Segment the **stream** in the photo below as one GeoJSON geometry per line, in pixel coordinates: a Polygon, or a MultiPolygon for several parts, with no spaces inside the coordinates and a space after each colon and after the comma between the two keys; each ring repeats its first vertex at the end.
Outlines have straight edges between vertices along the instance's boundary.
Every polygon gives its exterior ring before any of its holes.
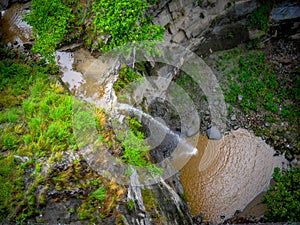
{"type": "MultiPolygon", "coordinates": [[[[163,124],[155,120],[156,125],[154,127],[176,137],[182,145],[180,152],[173,154],[171,162],[173,167],[178,169],[182,168],[180,178],[184,188],[192,214],[197,215],[203,213],[205,219],[217,223],[223,222],[224,220],[233,216],[237,210],[242,211],[255,197],[268,188],[274,167],[283,167],[286,163],[283,157],[274,157],[274,150],[258,137],[246,130],[240,129],[225,136],[219,141],[208,140],[206,136],[197,134],[185,140],[179,140],[180,137],[163,124]],[[187,161],[183,160],[185,154],[189,156],[187,161]],[[190,146],[189,142],[194,143],[196,148],[190,146]],[[197,139],[197,143],[193,142],[197,139]]],[[[67,52],[56,52],[56,58],[62,72],[62,80],[68,87],[72,94],[76,94],[104,109],[109,110],[113,108],[117,100],[112,88],[113,83],[116,81],[117,77],[112,69],[116,63],[113,59],[99,63],[101,60],[96,60],[86,51],[81,49],[73,53],[67,52]],[[97,71],[97,74],[103,74],[100,80],[93,76],[93,71],[97,71]]],[[[25,13],[27,9],[21,5],[15,4],[4,13],[2,20],[3,43],[13,43],[17,42],[22,43],[29,41],[31,37],[30,27],[21,19],[21,15],[25,13]]],[[[144,114],[144,116],[151,116],[141,111],[136,113],[144,114]]],[[[149,118],[148,122],[153,118],[149,118]]]]}

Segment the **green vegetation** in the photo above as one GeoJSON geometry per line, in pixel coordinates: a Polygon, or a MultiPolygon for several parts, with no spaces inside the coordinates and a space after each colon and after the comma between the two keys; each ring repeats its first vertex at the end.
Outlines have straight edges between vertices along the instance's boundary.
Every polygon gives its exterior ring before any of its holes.
{"type": "Polygon", "coordinates": [[[142,195],[143,201],[145,205],[146,210],[149,212],[154,211],[157,207],[156,200],[155,202],[156,193],[151,190],[152,189],[148,189],[144,188],[146,189],[142,189],[142,195]]]}
{"type": "Polygon", "coordinates": [[[92,197],[96,199],[101,202],[105,199],[106,195],[106,191],[105,187],[102,186],[100,187],[95,191],[91,194],[91,198],[92,197]]]}
{"type": "Polygon", "coordinates": [[[262,111],[266,111],[270,113],[278,113],[281,105],[283,105],[282,117],[286,118],[295,119],[300,115],[300,111],[296,105],[286,104],[289,96],[296,94],[298,89],[297,85],[294,89],[288,89],[285,84],[277,78],[276,73],[272,67],[267,64],[266,56],[262,53],[257,51],[251,51],[246,55],[231,51],[223,55],[217,64],[219,70],[223,71],[226,78],[225,82],[229,85],[227,89],[225,84],[223,87],[225,94],[225,101],[234,105],[238,105],[245,113],[249,113],[251,111],[257,112],[262,111]],[[241,100],[237,99],[239,95],[243,99],[241,100]],[[288,109],[288,113],[284,112],[288,109]]]}
{"type": "Polygon", "coordinates": [[[258,29],[264,31],[268,30],[269,28],[269,15],[272,8],[273,2],[268,0],[269,1],[264,1],[253,14],[250,15],[248,19],[249,20],[249,24],[248,29],[258,29]]]}
{"type": "Polygon", "coordinates": [[[203,0],[197,0],[197,5],[200,7],[204,6],[203,5],[203,0]]]}
{"type": "Polygon", "coordinates": [[[148,164],[146,157],[150,149],[150,147],[145,144],[144,136],[140,133],[142,135],[137,136],[131,131],[129,131],[125,138],[122,142],[122,146],[124,149],[124,153],[122,156],[122,160],[129,165],[136,166],[147,166],[148,164]]]}
{"type": "Polygon", "coordinates": [[[160,40],[162,37],[164,29],[160,27],[151,24],[150,18],[145,18],[145,13],[149,6],[149,2],[142,0],[130,1],[126,0],[122,0],[115,2],[113,1],[99,0],[93,2],[92,11],[95,15],[93,22],[96,29],[99,34],[103,33],[109,35],[111,40],[110,40],[108,45],[104,45],[100,41],[101,50],[108,51],[114,49],[115,47],[124,45],[129,42],[133,42],[148,40],[160,40]]]}
{"type": "Polygon", "coordinates": [[[127,206],[128,210],[132,211],[134,208],[135,200],[134,199],[130,199],[127,203],[127,206]]]}
{"type": "MultiPolygon", "coordinates": [[[[32,0],[31,5],[32,10],[25,19],[33,28],[33,32],[38,37],[34,46],[32,50],[39,53],[47,58],[50,58],[54,52],[56,48],[57,43],[63,40],[66,34],[72,31],[71,27],[75,22],[75,16],[72,12],[71,4],[65,4],[69,1],[55,0],[32,0]]],[[[72,0],[72,4],[75,4],[72,0]]]]}
{"type": "Polygon", "coordinates": [[[115,47],[124,45],[129,42],[160,40],[165,30],[161,27],[157,26],[151,24],[151,18],[146,18],[145,13],[149,6],[148,1],[141,0],[131,1],[127,0],[113,1],[98,0],[87,3],[77,0],[68,1],[64,0],[33,0],[31,3],[32,11],[24,19],[33,27],[33,31],[37,38],[35,46],[33,48],[34,51],[40,53],[48,59],[52,59],[54,51],[58,45],[80,39],[85,40],[85,45],[93,49],[106,52],[115,48],[115,47]]]}
{"type": "Polygon", "coordinates": [[[119,72],[119,76],[118,80],[114,83],[113,87],[116,93],[117,94],[133,82],[137,80],[142,78],[142,74],[141,76],[138,72],[135,72],[132,68],[128,67],[123,67],[119,72]]]}
{"type": "Polygon", "coordinates": [[[268,220],[276,222],[299,222],[300,220],[300,169],[293,167],[289,171],[283,170],[282,171],[278,168],[275,168],[273,176],[274,181],[276,182],[274,186],[269,189],[264,197],[264,202],[267,206],[268,210],[264,213],[268,220]]]}
{"type": "Polygon", "coordinates": [[[47,65],[42,62],[27,61],[26,65],[20,56],[16,61],[16,53],[1,49],[0,54],[1,61],[0,62],[0,109],[1,126],[0,139],[0,151],[5,154],[0,157],[0,181],[1,185],[0,202],[0,219],[9,218],[16,221],[23,221],[37,213],[36,205],[36,197],[34,193],[37,185],[43,182],[43,177],[39,176],[44,161],[39,158],[61,151],[76,147],[74,138],[71,130],[71,111],[72,99],[58,83],[56,80],[48,78],[57,73],[57,68],[47,65]],[[30,176],[34,181],[25,191],[24,176],[25,169],[32,169],[30,176]],[[14,156],[28,157],[28,161],[23,162],[14,156]]]}
{"type": "Polygon", "coordinates": [[[125,133],[124,136],[125,137],[121,137],[122,141],[121,144],[124,150],[122,155],[121,157],[123,162],[136,167],[141,166],[146,166],[150,164],[148,159],[148,155],[150,148],[151,147],[146,144],[144,134],[141,130],[142,125],[134,118],[129,118],[128,121],[129,130],[126,135],[125,133]]]}
{"type": "Polygon", "coordinates": [[[300,81],[299,70],[290,72],[284,75],[280,75],[274,65],[261,50],[251,50],[241,47],[230,50],[216,53],[216,70],[219,75],[220,85],[224,93],[225,101],[230,104],[228,109],[229,113],[239,114],[243,113],[249,125],[247,126],[254,131],[257,136],[264,136],[268,144],[270,144],[277,150],[281,152],[286,152],[287,158],[291,159],[294,154],[299,154],[299,122],[300,112],[299,103],[300,81]],[[289,145],[283,143],[280,139],[288,139],[289,145]],[[284,128],[281,124],[286,124],[284,128]]]}
{"type": "MultiPolygon", "coordinates": [[[[92,171],[82,159],[77,159],[64,170],[57,169],[53,166],[65,157],[65,151],[78,150],[72,130],[72,108],[74,101],[55,78],[58,72],[57,68],[40,61],[27,60],[26,63],[13,52],[0,49],[0,74],[1,78],[0,89],[0,124],[1,128],[0,135],[0,220],[9,220],[13,222],[25,222],[39,215],[41,209],[49,200],[46,194],[48,190],[54,190],[58,193],[75,189],[84,190],[85,195],[79,195],[78,198],[82,199],[82,204],[76,208],[69,208],[70,212],[78,214],[81,219],[88,220],[93,223],[113,214],[117,215],[115,209],[118,201],[122,200],[125,190],[113,180],[108,180],[92,171]],[[45,164],[50,165],[49,171],[45,173],[45,164]],[[101,209],[95,207],[95,205],[101,206],[101,209]]],[[[111,147],[113,132],[107,128],[106,123],[107,117],[101,109],[94,109],[92,116],[92,121],[101,135],[104,143],[111,147]]],[[[56,197],[54,201],[60,201],[67,196],[63,194],[56,197]]]]}

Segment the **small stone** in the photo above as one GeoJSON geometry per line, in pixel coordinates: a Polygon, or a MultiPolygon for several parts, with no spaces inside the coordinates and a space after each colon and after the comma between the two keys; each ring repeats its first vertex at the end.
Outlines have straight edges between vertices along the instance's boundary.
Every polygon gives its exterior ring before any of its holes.
{"type": "Polygon", "coordinates": [[[226,124],[229,129],[231,126],[231,122],[230,121],[226,121],[226,124]]]}
{"type": "Polygon", "coordinates": [[[12,49],[12,45],[9,41],[7,44],[7,49],[10,50],[12,49]]]}
{"type": "Polygon", "coordinates": [[[238,95],[238,100],[241,101],[243,100],[243,96],[242,95],[238,95]]]}
{"type": "Polygon", "coordinates": [[[235,114],[234,113],[231,117],[231,121],[236,121],[237,119],[235,114]]]}
{"type": "Polygon", "coordinates": [[[235,130],[237,130],[239,127],[240,126],[236,125],[232,128],[235,130]]]}
{"type": "Polygon", "coordinates": [[[207,121],[211,120],[210,119],[210,116],[205,116],[204,120],[207,121]]]}
{"type": "Polygon", "coordinates": [[[214,140],[220,140],[222,137],[221,133],[219,131],[216,127],[212,126],[214,127],[209,128],[206,132],[209,139],[214,140]]]}
{"type": "Polygon", "coordinates": [[[269,127],[270,125],[267,121],[265,124],[266,127],[269,127]]]}

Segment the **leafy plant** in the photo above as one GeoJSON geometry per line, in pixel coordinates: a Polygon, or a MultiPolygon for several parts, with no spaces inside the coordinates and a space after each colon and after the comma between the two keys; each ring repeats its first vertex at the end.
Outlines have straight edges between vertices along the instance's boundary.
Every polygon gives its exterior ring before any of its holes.
{"type": "Polygon", "coordinates": [[[101,40],[98,44],[101,49],[106,52],[115,48],[115,47],[124,45],[129,42],[135,42],[147,40],[156,40],[162,38],[164,29],[162,27],[156,26],[151,24],[150,19],[145,17],[145,13],[149,6],[149,2],[142,0],[131,1],[125,0],[113,1],[99,0],[93,2],[92,7],[92,12],[96,13],[93,21],[95,28],[99,34],[109,35],[110,37],[108,44],[103,44],[101,40]]]}
{"type": "Polygon", "coordinates": [[[118,92],[119,92],[131,83],[143,77],[138,73],[136,72],[131,68],[128,67],[124,67],[124,68],[120,70],[118,80],[114,83],[113,87],[116,93],[118,94],[118,92]]]}
{"type": "Polygon", "coordinates": [[[273,178],[276,183],[274,187],[270,187],[263,199],[263,202],[267,205],[268,209],[265,213],[265,215],[270,221],[281,222],[299,222],[300,220],[300,171],[297,167],[292,167],[289,171],[283,170],[278,169],[280,168],[275,168],[274,171],[273,178]]]}
{"type": "Polygon", "coordinates": [[[127,134],[125,138],[122,142],[122,147],[124,148],[124,152],[122,156],[122,161],[130,165],[137,166],[146,166],[149,164],[148,163],[145,157],[148,153],[150,149],[150,147],[146,145],[144,138],[140,132],[138,137],[130,130],[127,134]]]}
{"type": "Polygon", "coordinates": [[[100,50],[106,52],[116,47],[124,45],[129,42],[160,40],[163,36],[164,30],[162,27],[153,25],[150,18],[146,18],[145,13],[149,6],[148,1],[140,0],[132,1],[128,0],[112,1],[101,0],[86,2],[75,0],[70,1],[64,0],[32,0],[31,5],[32,11],[24,18],[33,28],[33,32],[36,37],[36,42],[32,50],[39,53],[45,57],[48,61],[53,62],[53,54],[59,44],[70,42],[72,40],[81,38],[85,40],[85,45],[93,49],[100,50]]]}
{"type": "Polygon", "coordinates": [[[56,45],[63,40],[65,36],[69,31],[70,26],[72,21],[74,21],[75,17],[72,12],[72,8],[67,5],[64,0],[32,0],[31,5],[32,11],[25,17],[25,21],[29,23],[33,28],[33,33],[37,36],[36,42],[32,49],[34,51],[39,53],[49,59],[53,58],[53,54],[56,49],[56,45]]]}
{"type": "Polygon", "coordinates": [[[127,206],[128,210],[132,211],[134,209],[135,201],[134,199],[129,199],[131,200],[127,201],[127,206]]]}
{"type": "Polygon", "coordinates": [[[95,198],[101,202],[105,199],[106,195],[106,190],[104,186],[100,186],[97,190],[92,193],[91,196],[95,198]]]}

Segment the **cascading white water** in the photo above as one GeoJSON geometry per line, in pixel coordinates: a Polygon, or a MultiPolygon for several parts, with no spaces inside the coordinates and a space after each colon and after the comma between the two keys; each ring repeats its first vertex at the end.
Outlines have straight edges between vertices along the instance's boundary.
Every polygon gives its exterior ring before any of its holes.
{"type": "MultiPolygon", "coordinates": [[[[117,111],[118,110],[124,110],[132,113],[137,116],[142,116],[147,119],[152,126],[154,125],[153,129],[151,130],[155,130],[150,134],[155,136],[154,132],[159,132],[159,130],[163,130],[163,136],[161,135],[156,135],[157,138],[165,137],[166,134],[168,134],[174,137],[175,137],[179,144],[183,145],[185,149],[184,154],[189,155],[193,155],[197,154],[198,150],[193,145],[189,143],[183,138],[178,134],[173,131],[167,126],[165,124],[154,118],[150,115],[146,113],[139,109],[127,104],[122,103],[118,103],[116,106],[117,111]]],[[[157,147],[151,145],[151,140],[148,144],[152,146],[153,147],[157,147]]]]}

